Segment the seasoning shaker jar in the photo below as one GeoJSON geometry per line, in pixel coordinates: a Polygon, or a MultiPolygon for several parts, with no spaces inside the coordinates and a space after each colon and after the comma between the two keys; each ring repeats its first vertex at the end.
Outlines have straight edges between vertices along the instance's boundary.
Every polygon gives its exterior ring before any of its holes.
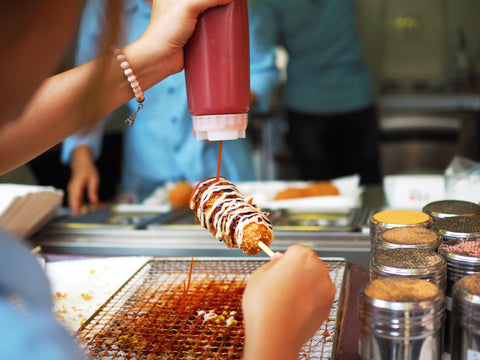
{"type": "Polygon", "coordinates": [[[437,360],[441,359],[444,309],[444,296],[442,292],[436,285],[424,280],[401,278],[390,278],[381,280],[375,280],[363,287],[359,295],[359,349],[361,359],[410,359],[437,360]]]}
{"type": "Polygon", "coordinates": [[[467,276],[480,273],[480,239],[469,240],[463,239],[457,239],[455,240],[445,241],[438,248],[438,253],[447,260],[447,282],[445,295],[446,305],[445,333],[444,346],[446,351],[450,351],[451,337],[450,331],[451,327],[452,293],[454,284],[459,280],[467,276]]]}
{"type": "Polygon", "coordinates": [[[424,206],[423,211],[429,215],[433,218],[434,222],[439,219],[450,217],[471,216],[480,216],[480,205],[472,202],[460,200],[441,200],[432,202],[424,206]]]}
{"type": "Polygon", "coordinates": [[[401,227],[386,230],[379,233],[375,243],[375,251],[387,250],[390,249],[405,248],[423,250],[436,251],[442,240],[436,232],[430,229],[413,227],[401,227]]]}
{"type": "Polygon", "coordinates": [[[422,279],[430,282],[436,285],[444,292],[446,288],[446,262],[444,258],[435,252],[431,251],[412,249],[389,249],[391,250],[379,251],[372,255],[370,266],[370,281],[377,279],[383,279],[393,277],[404,277],[414,279],[422,279]]]}
{"type": "Polygon", "coordinates": [[[436,220],[432,228],[435,230],[444,241],[448,240],[457,239],[473,239],[480,238],[480,218],[471,216],[466,216],[462,217],[449,217],[436,220]]]}
{"type": "Polygon", "coordinates": [[[372,248],[374,250],[377,235],[381,232],[385,230],[400,227],[415,227],[430,228],[434,220],[427,214],[421,211],[407,210],[385,210],[374,214],[370,219],[370,236],[372,248]]]}
{"type": "Polygon", "coordinates": [[[452,360],[471,359],[480,359],[480,273],[474,275],[470,275],[459,280],[454,284],[452,296],[452,350],[451,354],[452,360]]]}

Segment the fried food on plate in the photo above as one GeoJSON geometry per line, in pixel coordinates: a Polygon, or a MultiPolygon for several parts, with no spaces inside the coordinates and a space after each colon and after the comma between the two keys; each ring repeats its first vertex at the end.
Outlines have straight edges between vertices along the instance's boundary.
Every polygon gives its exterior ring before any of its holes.
{"type": "Polygon", "coordinates": [[[334,196],[340,194],[339,190],[332,182],[328,181],[321,182],[315,182],[311,183],[304,187],[289,187],[283,190],[278,192],[274,198],[274,200],[280,200],[300,198],[306,197],[321,196],[334,196]]]}
{"type": "Polygon", "coordinates": [[[174,208],[184,208],[189,209],[189,201],[190,197],[193,187],[189,182],[185,181],[180,181],[169,191],[168,198],[170,205],[174,208]]]}

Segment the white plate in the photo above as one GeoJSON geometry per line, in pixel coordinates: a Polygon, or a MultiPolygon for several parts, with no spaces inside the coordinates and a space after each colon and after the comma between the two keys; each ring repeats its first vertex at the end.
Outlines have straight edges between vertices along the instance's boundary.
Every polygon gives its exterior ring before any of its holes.
{"type": "Polygon", "coordinates": [[[277,193],[290,187],[306,187],[311,182],[289,181],[244,182],[236,184],[240,191],[247,197],[252,197],[255,204],[262,208],[267,208],[272,210],[281,209],[286,209],[298,212],[316,212],[320,211],[331,212],[347,212],[360,205],[362,189],[359,185],[360,178],[357,174],[352,176],[344,177],[330,180],[339,190],[340,194],[335,196],[321,196],[282,200],[273,200],[277,193]]]}
{"type": "MultiPolygon", "coordinates": [[[[262,181],[240,182],[236,184],[240,191],[248,198],[252,197],[255,204],[261,208],[267,208],[271,210],[286,209],[297,212],[331,212],[344,213],[348,212],[353,208],[360,206],[361,202],[361,196],[363,189],[359,186],[360,180],[359,174],[330,180],[339,190],[340,194],[336,196],[323,196],[293,199],[283,200],[274,200],[277,193],[290,187],[305,187],[312,182],[302,181],[262,181]]],[[[137,211],[144,211],[148,208],[159,208],[163,206],[169,209],[168,199],[168,194],[171,184],[155,189],[155,192],[142,204],[137,206],[137,211]]],[[[135,209],[135,206],[129,205],[119,205],[116,210],[126,211],[135,209]]]]}
{"type": "Polygon", "coordinates": [[[425,205],[433,201],[442,200],[445,198],[444,175],[386,175],[383,182],[385,196],[388,207],[392,209],[408,209],[421,211],[425,205]]]}

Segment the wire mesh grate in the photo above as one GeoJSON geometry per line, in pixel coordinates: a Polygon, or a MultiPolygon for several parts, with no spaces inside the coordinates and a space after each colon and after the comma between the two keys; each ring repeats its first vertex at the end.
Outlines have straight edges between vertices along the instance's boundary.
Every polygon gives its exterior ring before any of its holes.
{"type": "MultiPolygon", "coordinates": [[[[242,359],[244,335],[241,300],[249,275],[268,260],[220,258],[195,258],[192,264],[191,259],[155,259],[148,262],[137,271],[77,332],[77,339],[90,359],[242,359]],[[189,278],[190,268],[193,263],[190,283],[189,278]]],[[[328,318],[311,339],[302,348],[299,359],[331,359],[334,352],[346,265],[345,259],[328,259],[323,259],[329,268],[331,278],[337,288],[336,297],[328,318]]]]}

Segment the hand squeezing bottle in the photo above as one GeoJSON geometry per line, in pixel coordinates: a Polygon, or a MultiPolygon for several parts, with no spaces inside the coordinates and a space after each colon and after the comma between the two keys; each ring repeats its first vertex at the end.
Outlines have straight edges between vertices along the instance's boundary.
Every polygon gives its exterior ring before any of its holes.
{"type": "Polygon", "coordinates": [[[249,44],[248,11],[247,0],[234,0],[230,4],[216,7],[209,9],[200,15],[194,32],[185,49],[185,70],[188,105],[193,121],[193,127],[198,140],[231,140],[244,137],[248,121],[248,112],[250,104],[250,67],[249,44]]]}

